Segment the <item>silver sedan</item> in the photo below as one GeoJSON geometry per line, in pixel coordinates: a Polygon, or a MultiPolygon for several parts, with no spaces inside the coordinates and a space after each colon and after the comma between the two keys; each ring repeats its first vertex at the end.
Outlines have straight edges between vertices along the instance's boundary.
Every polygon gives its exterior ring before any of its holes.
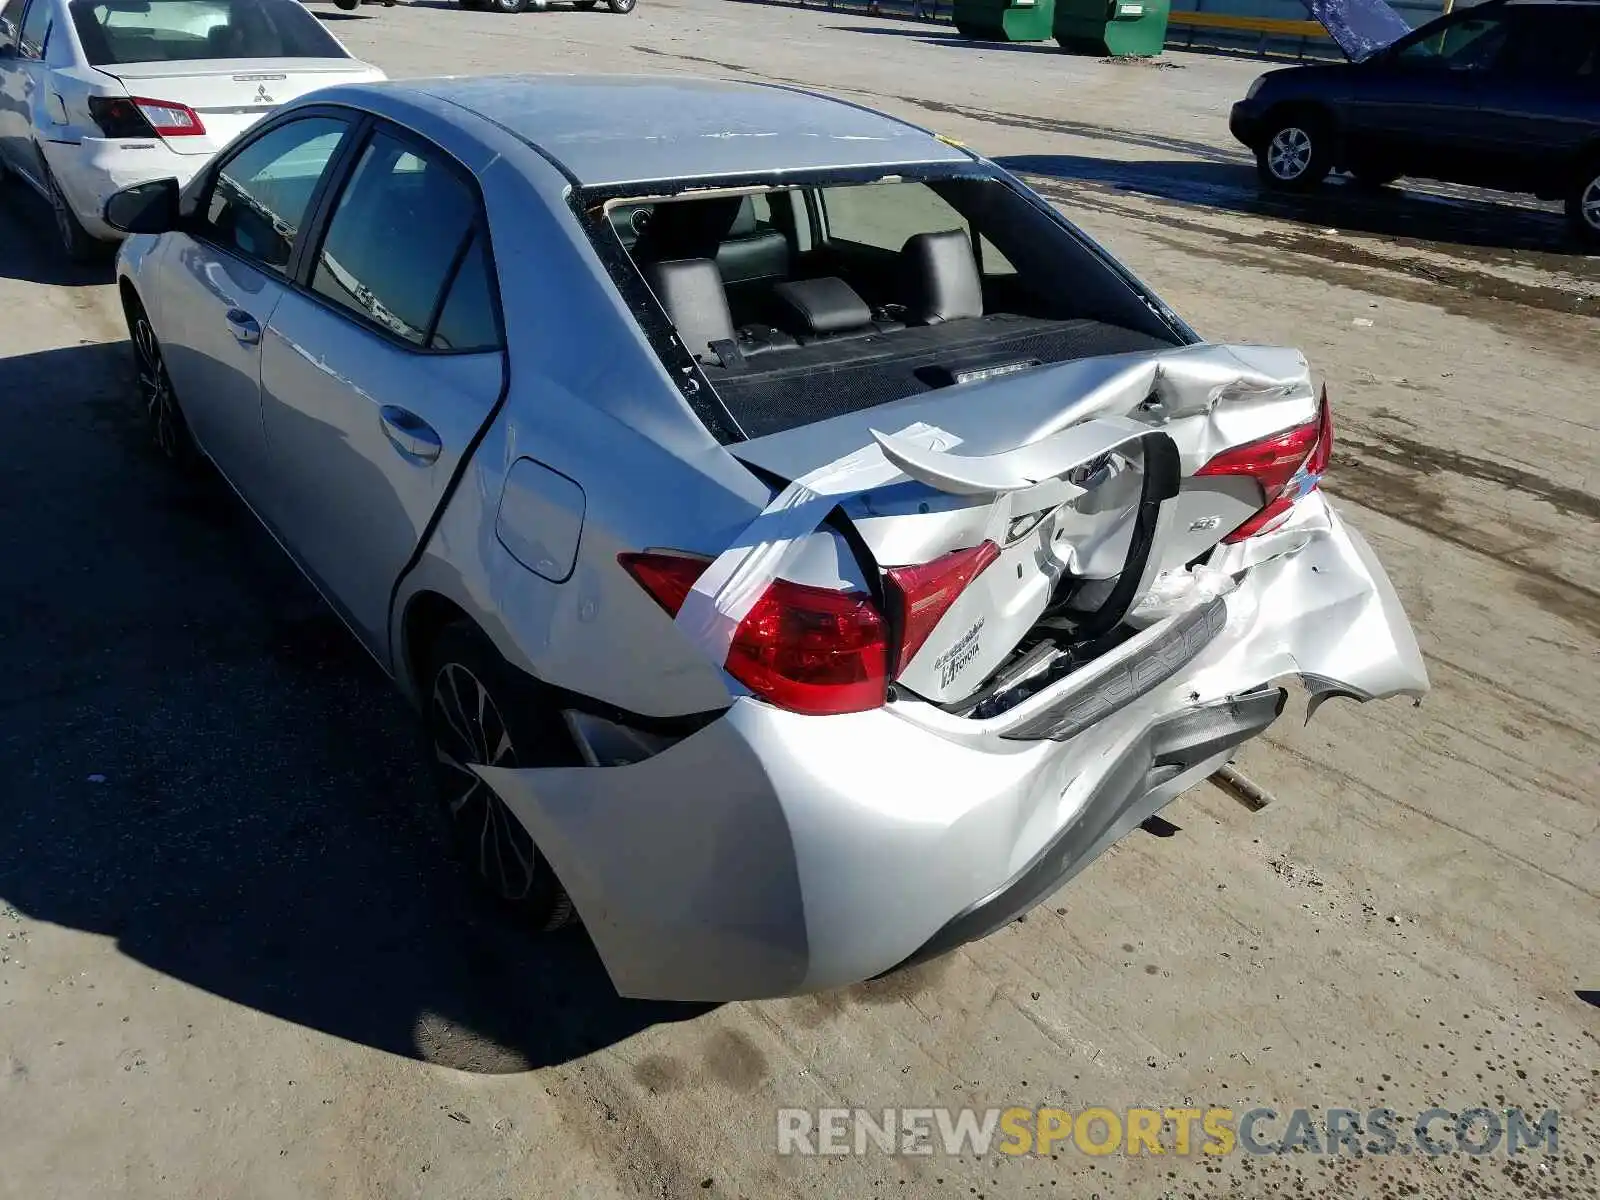
{"type": "Polygon", "coordinates": [[[1411,629],[1380,564],[1317,487],[1333,445],[1332,409],[1297,350],[1205,344],[1144,285],[1018,181],[964,147],[882,114],[790,89],[693,80],[562,76],[424,81],[339,87],[300,98],[234,142],[191,182],[143,184],[112,197],[105,218],[127,234],[117,270],[153,436],[179,468],[219,470],[424,716],[459,854],[506,904],[538,928],[580,915],[622,994],[697,1000],[779,995],[843,985],[948,951],[1022,914],[1275,721],[1296,678],[1320,701],[1423,695],[1429,684],[1411,629]]]}

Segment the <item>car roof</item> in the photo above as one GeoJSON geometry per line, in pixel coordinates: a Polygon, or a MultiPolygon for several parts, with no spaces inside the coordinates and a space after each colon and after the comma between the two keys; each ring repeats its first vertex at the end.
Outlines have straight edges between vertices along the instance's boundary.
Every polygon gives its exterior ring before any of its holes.
{"type": "Polygon", "coordinates": [[[786,87],[671,75],[515,75],[407,80],[398,85],[478,114],[540,150],[582,187],[595,187],[794,172],[972,162],[971,156],[915,125],[845,102],[786,87]]]}

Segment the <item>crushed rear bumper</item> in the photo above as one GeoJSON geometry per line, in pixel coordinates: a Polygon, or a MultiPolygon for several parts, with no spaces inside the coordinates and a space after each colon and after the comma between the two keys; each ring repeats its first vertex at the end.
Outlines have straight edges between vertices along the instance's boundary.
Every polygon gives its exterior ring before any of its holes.
{"type": "Polygon", "coordinates": [[[1363,541],[1313,492],[1281,531],[1221,551],[1212,562],[1242,577],[1223,599],[1223,619],[1191,656],[1152,652],[1186,614],[1178,613],[1007,713],[981,720],[962,718],[917,701],[842,716],[802,717],[744,697],[705,728],[653,755],[621,766],[528,770],[478,769],[524,822],[571,894],[618,991],[627,996],[718,1001],[791,994],[854,983],[982,936],[1043,899],[1120,837],[1225,761],[1235,746],[1264,729],[1281,710],[1280,679],[1298,675],[1317,693],[1369,699],[1426,693],[1428,680],[1414,637],[1389,581],[1363,541]],[[1120,663],[1138,690],[1062,740],[1008,736],[1043,712],[1067,712],[1120,663]]]}

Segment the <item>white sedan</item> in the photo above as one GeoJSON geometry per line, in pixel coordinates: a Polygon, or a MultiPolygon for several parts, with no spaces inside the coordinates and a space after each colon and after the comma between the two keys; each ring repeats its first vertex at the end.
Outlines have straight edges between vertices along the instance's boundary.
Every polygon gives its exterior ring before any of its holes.
{"type": "Polygon", "coordinates": [[[384,79],[379,69],[357,60],[296,0],[8,0],[0,14],[0,175],[13,175],[29,184],[51,203],[65,251],[75,262],[93,258],[103,242],[121,238],[102,218],[104,201],[121,187],[169,177],[186,183],[215,152],[278,105],[322,86],[384,79]]]}

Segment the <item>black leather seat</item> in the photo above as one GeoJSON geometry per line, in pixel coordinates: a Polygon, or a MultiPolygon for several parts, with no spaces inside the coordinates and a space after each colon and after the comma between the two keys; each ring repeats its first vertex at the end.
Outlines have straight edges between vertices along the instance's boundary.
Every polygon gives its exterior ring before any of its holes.
{"type": "Polygon", "coordinates": [[[758,223],[753,198],[742,197],[737,213],[716,250],[715,260],[721,273],[736,323],[743,324],[761,314],[773,286],[789,278],[791,255],[788,239],[777,229],[762,229],[758,223]]]}
{"type": "Polygon", "coordinates": [[[967,234],[962,229],[916,234],[905,242],[901,254],[903,277],[902,292],[906,309],[905,320],[910,325],[931,325],[958,319],[982,316],[984,311],[982,281],[967,234]]]}
{"type": "Polygon", "coordinates": [[[709,258],[643,262],[641,271],[676,329],[680,339],[691,354],[705,363],[720,363],[723,359],[712,347],[715,342],[734,343],[736,336],[721,278],[715,263],[709,258]]]}

